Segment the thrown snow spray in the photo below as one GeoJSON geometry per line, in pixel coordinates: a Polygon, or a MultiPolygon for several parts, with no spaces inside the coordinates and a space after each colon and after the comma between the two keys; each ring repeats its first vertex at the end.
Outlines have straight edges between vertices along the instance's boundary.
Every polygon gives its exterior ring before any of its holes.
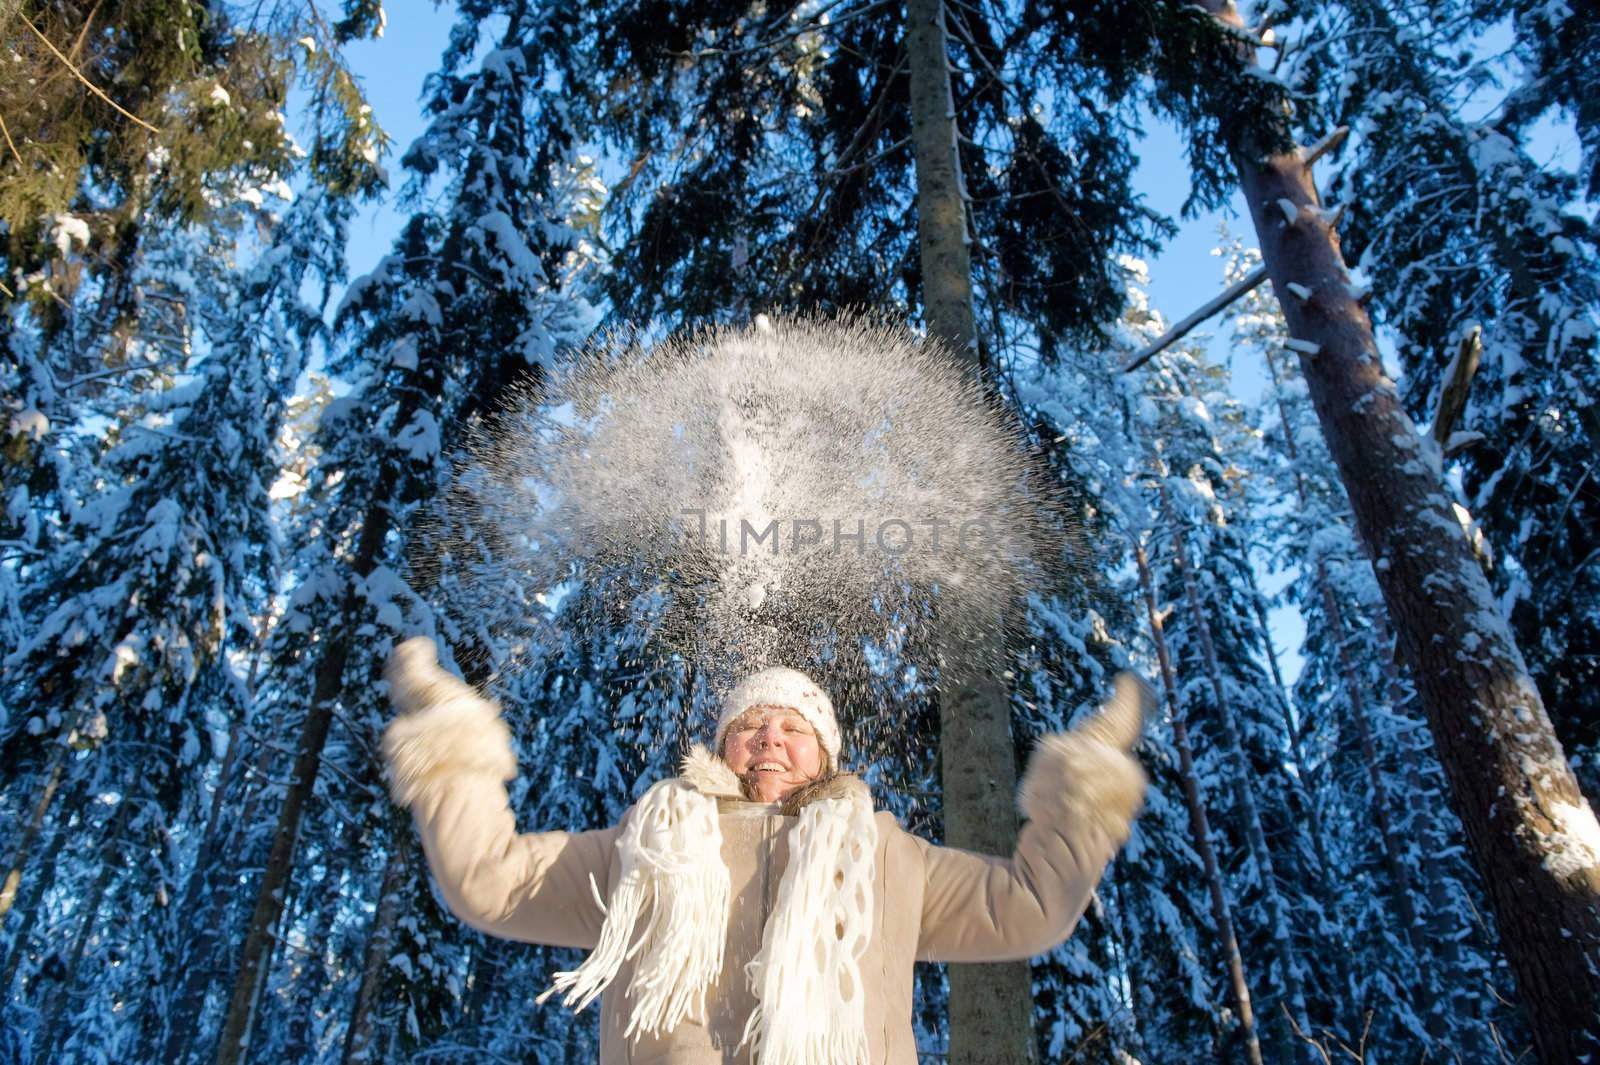
{"type": "Polygon", "coordinates": [[[958,646],[998,626],[1027,594],[1059,582],[1072,539],[1047,478],[1038,471],[1016,427],[947,351],[903,328],[863,319],[767,321],[752,327],[690,333],[653,346],[616,336],[599,342],[540,392],[526,391],[484,433],[457,478],[449,509],[478,531],[481,593],[521,601],[580,581],[605,591],[611,623],[644,623],[669,652],[683,655],[716,692],[747,671],[784,663],[810,672],[830,688],[846,716],[864,693],[885,688],[884,671],[920,666],[914,631],[935,625],[958,646]]]}

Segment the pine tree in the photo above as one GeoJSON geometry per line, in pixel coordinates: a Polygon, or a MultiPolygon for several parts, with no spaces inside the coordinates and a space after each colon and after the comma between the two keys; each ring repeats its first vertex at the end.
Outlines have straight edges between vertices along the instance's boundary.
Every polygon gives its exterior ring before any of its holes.
{"type": "MultiPolygon", "coordinates": [[[[1437,759],[1420,740],[1412,690],[1395,665],[1376,578],[1353,532],[1349,506],[1318,429],[1296,363],[1286,357],[1288,330],[1273,296],[1257,289],[1228,311],[1236,353],[1263,362],[1271,384],[1256,418],[1268,453],[1259,457],[1260,505],[1274,513],[1261,530],[1269,555],[1298,570],[1286,591],[1305,620],[1304,663],[1294,694],[1306,746],[1322,752],[1317,767],[1334,834],[1328,846],[1354,875],[1330,881],[1340,894],[1331,901],[1354,994],[1326,1023],[1347,1046],[1365,1029],[1372,1045],[1395,1046],[1420,1040],[1481,1055],[1491,1054],[1488,1018],[1505,1012],[1482,988],[1483,974],[1503,968],[1495,945],[1472,915],[1483,910],[1476,873],[1460,861],[1460,825],[1449,810],[1437,759]],[[1438,943],[1448,943],[1448,965],[1441,965],[1438,943]],[[1376,892],[1361,888],[1368,880],[1382,886],[1376,892]]],[[[1258,260],[1233,243],[1228,278],[1241,276],[1258,260]]],[[[1499,1016],[1492,1023],[1514,1042],[1516,1018],[1499,1016]]]]}
{"type": "MultiPolygon", "coordinates": [[[[87,892],[118,897],[124,920],[78,940],[147,973],[172,960],[175,917],[169,908],[200,814],[211,751],[243,701],[237,665],[255,641],[255,621],[278,576],[267,492],[277,470],[276,424],[320,319],[301,302],[301,287],[339,275],[345,197],[324,191],[339,178],[342,193],[374,188],[377,178],[361,151],[379,132],[365,119],[357,132],[321,105],[336,82],[347,90],[332,108],[348,119],[361,103],[335,55],[296,63],[294,17],[252,21],[229,9],[199,10],[30,8],[9,15],[11,62],[33,78],[7,82],[8,166],[5,265],[24,298],[6,302],[5,354],[21,357],[0,365],[13,432],[0,475],[9,493],[5,530],[24,551],[3,580],[19,636],[7,646],[4,698],[34,707],[29,717],[1,723],[7,802],[27,802],[29,827],[11,849],[10,882],[26,904],[7,950],[6,976],[27,978],[34,933],[56,900],[87,892]],[[29,858],[40,829],[50,829],[58,856],[91,782],[122,797],[104,852],[86,841],[46,875],[29,858]],[[282,218],[297,154],[279,107],[295,79],[317,99],[320,175],[282,218]],[[144,120],[98,89],[103,78],[144,120]],[[106,881],[94,866],[125,875],[106,881]]],[[[148,982],[110,980],[106,986],[122,1000],[89,1038],[126,1045],[162,1023],[148,982]]]]}
{"type": "MultiPolygon", "coordinates": [[[[1252,981],[1259,977],[1242,947],[1235,915],[1241,895],[1227,879],[1212,826],[1220,783],[1202,770],[1188,724],[1197,704],[1180,682],[1165,626],[1171,610],[1158,607],[1150,548],[1171,544],[1165,535],[1151,541],[1152,514],[1146,491],[1149,446],[1164,433],[1155,404],[1108,371],[1161,331],[1161,317],[1148,306],[1143,264],[1123,260],[1127,304],[1109,352],[1081,351],[1019,372],[1012,378],[1022,405],[1042,421],[1039,437],[1052,442],[1081,485],[1082,551],[1097,559],[1074,559],[1090,573],[1124,573],[1123,578],[1105,589],[1106,620],[1118,619],[1111,631],[1145,631],[1128,644],[1141,647],[1145,667],[1156,674],[1166,695],[1167,717],[1149,728],[1142,758],[1155,777],[1152,793],[1123,859],[1114,864],[1111,877],[1115,929],[1109,953],[1121,959],[1115,969],[1098,975],[1110,987],[1128,986],[1131,999],[1121,1011],[1085,1018],[1070,1014],[1057,1020],[1116,1034],[1094,1050],[1114,1061],[1120,1052],[1154,1060],[1235,1054],[1261,1061],[1252,981]],[[1142,626],[1111,603],[1144,603],[1142,626]]],[[[1053,654],[1067,660],[1087,649],[1059,625],[1038,634],[1041,645],[1064,640],[1053,654]]],[[[1081,930],[1064,949],[1071,951],[1079,936],[1105,934],[1098,928],[1081,930]]],[[[1036,965],[1036,992],[1049,972],[1036,965]]],[[[1073,673],[1063,660],[1062,676],[1073,673]]]]}
{"type": "Polygon", "coordinates": [[[1209,43],[1190,53],[1197,62],[1167,83],[1166,98],[1175,113],[1193,115],[1219,132],[1213,157],[1231,158],[1331,450],[1379,574],[1379,580],[1489,896],[1539,1051],[1548,1060],[1564,1060],[1594,1041],[1595,953],[1600,947],[1595,901],[1600,869],[1584,843],[1594,816],[1579,790],[1514,638],[1494,608],[1489,589],[1394,387],[1383,377],[1369,320],[1351,286],[1330,216],[1324,217],[1305,154],[1290,150],[1278,105],[1251,106],[1252,94],[1275,94],[1266,79],[1249,77],[1250,47],[1230,31],[1243,29],[1237,10],[1207,3],[1209,43]],[[1482,727],[1464,734],[1455,717],[1469,705],[1482,727]],[[1215,83],[1195,79],[1202,72],[1215,76],[1215,83]]]}
{"type": "MultiPolygon", "coordinates": [[[[291,714],[273,723],[298,745],[291,781],[282,799],[239,957],[216,1060],[238,1061],[249,1042],[255,1001],[271,970],[268,947],[296,869],[296,843],[315,854],[315,838],[300,839],[325,757],[336,765],[348,751],[361,751],[358,762],[342,766],[337,779],[371,782],[377,769],[368,751],[389,711],[375,682],[383,654],[397,636],[436,628],[433,612],[407,581],[404,542],[409,515],[436,494],[452,435],[519,373],[546,368],[580,325],[564,287],[582,238],[569,224],[590,191],[564,122],[560,76],[569,57],[559,31],[564,13],[524,2],[495,7],[508,20],[495,45],[478,57],[476,29],[453,36],[429,106],[435,120],[403,159],[420,188],[443,169],[447,188],[439,211],[415,214],[375,272],[351,284],[337,315],[354,342],[328,365],[351,389],[326,407],[320,429],[322,457],[311,483],[318,546],[302,555],[298,589],[273,646],[280,708],[309,707],[303,722],[291,714]],[[337,717],[342,743],[328,746],[337,717]]],[[[416,1032],[433,1029],[452,999],[443,968],[424,974],[419,967],[402,994],[431,1003],[416,1032]]],[[[462,26],[470,29],[491,13],[486,5],[463,5],[462,26]]],[[[367,783],[353,797],[365,802],[367,783]]]]}
{"type": "MultiPolygon", "coordinates": [[[[299,305],[299,291],[316,264],[312,242],[340,229],[343,207],[310,193],[278,227],[283,244],[266,250],[250,271],[213,279],[225,289],[188,293],[194,305],[215,309],[217,333],[195,337],[207,349],[189,384],[139,398],[99,465],[103,488],[79,510],[72,551],[64,545],[29,577],[33,595],[24,601],[41,623],[7,660],[9,673],[36,711],[32,733],[41,737],[61,732],[52,763],[59,768],[70,747],[90,738],[115,767],[105,785],[123,789],[138,812],[124,824],[130,844],[148,852],[157,878],[140,897],[167,900],[187,856],[173,834],[198,823],[209,752],[225,723],[243,713],[244,687],[234,662],[255,644],[255,620],[276,580],[277,554],[267,495],[277,467],[277,418],[298,374],[307,342],[319,328],[315,310],[299,305]],[[294,245],[313,254],[286,255],[294,245]]],[[[126,916],[164,951],[174,948],[184,916],[157,908],[126,916]]],[[[184,255],[216,255],[215,249],[189,243],[184,255]]]]}
{"type": "MultiPolygon", "coordinates": [[[[1401,399],[1418,422],[1435,417],[1443,385],[1465,336],[1481,327],[1482,357],[1464,413],[1443,442],[1454,454],[1466,505],[1495,553],[1492,583],[1561,738],[1591,796],[1600,789],[1596,768],[1595,656],[1600,647],[1600,575],[1591,562],[1600,546],[1600,509],[1591,485],[1600,435],[1593,399],[1600,387],[1596,367],[1597,245],[1591,228],[1578,209],[1580,182],[1534,161],[1525,130],[1533,115],[1558,104],[1575,107],[1583,38],[1595,35],[1592,13],[1540,32],[1543,14],[1522,5],[1408,5],[1348,3],[1344,32],[1329,37],[1340,74],[1323,89],[1330,121],[1351,125],[1360,135],[1331,179],[1334,196],[1352,205],[1347,231],[1351,253],[1369,273],[1386,272],[1398,283],[1373,289],[1374,316],[1395,334],[1405,376],[1401,399]],[[1469,122],[1455,102],[1493,76],[1473,55],[1475,33],[1510,7],[1515,15],[1521,50],[1535,53],[1528,81],[1512,86],[1503,105],[1485,121],[1469,122]]],[[[1578,123],[1591,145],[1595,136],[1591,117],[1578,123]]]]}

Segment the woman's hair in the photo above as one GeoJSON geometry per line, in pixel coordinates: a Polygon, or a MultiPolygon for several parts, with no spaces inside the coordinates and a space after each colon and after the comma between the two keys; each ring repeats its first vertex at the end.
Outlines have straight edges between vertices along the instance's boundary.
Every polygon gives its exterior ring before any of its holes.
{"type": "MultiPolygon", "coordinates": [[[[819,745],[819,752],[821,763],[818,773],[807,783],[798,788],[790,797],[783,802],[784,813],[791,813],[791,803],[797,809],[805,805],[804,801],[794,803],[795,799],[803,795],[807,795],[827,784],[838,772],[831,755],[819,745]]],[[[739,778],[741,794],[749,801],[759,801],[755,793],[753,782],[748,775],[739,778]]],[[[725,759],[725,753],[719,751],[717,756],[725,759]]]]}

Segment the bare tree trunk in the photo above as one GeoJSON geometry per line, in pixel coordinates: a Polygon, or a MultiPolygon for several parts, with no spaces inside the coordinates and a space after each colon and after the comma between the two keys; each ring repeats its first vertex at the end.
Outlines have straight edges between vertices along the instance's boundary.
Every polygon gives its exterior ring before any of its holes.
{"type": "MultiPolygon", "coordinates": [[[[1328,445],[1346,487],[1362,539],[1371,547],[1380,586],[1413,677],[1477,867],[1483,879],[1540,1059],[1547,1064],[1582,1061],[1600,1051],[1600,856],[1595,846],[1600,826],[1577,785],[1533,680],[1463,536],[1437,473],[1424,458],[1421,440],[1382,369],[1369,318],[1352,291],[1335,231],[1322,215],[1309,166],[1298,152],[1274,153],[1243,139],[1232,149],[1270,279],[1284,311],[1328,445]]],[[[1238,11],[1224,0],[1201,0],[1201,7],[1234,29],[1243,28],[1238,11]]]]}
{"type": "MultiPolygon", "coordinates": [[[[925,319],[931,336],[943,342],[981,377],[971,284],[971,266],[955,117],[948,62],[943,0],[909,0],[907,42],[925,319]]],[[[1004,621],[996,617],[991,638],[960,647],[940,636],[941,701],[940,712],[944,840],[948,845],[990,854],[1007,854],[1014,845],[1017,821],[1012,799],[1016,783],[1016,755],[1011,734],[1009,692],[999,674],[1004,668],[1004,621]]],[[[950,1061],[955,1065],[1018,1065],[1034,1060],[1031,972],[1026,962],[949,966],[950,1061]]]]}
{"type": "MultiPolygon", "coordinates": [[[[1311,1032],[1299,971],[1299,962],[1289,929],[1289,916],[1278,886],[1273,858],[1268,846],[1251,785],[1253,774],[1244,750],[1230,700],[1223,682],[1209,620],[1199,593],[1197,580],[1188,562],[1182,531],[1163,487],[1161,494],[1162,509],[1171,527],[1174,565],[1182,582],[1216,709],[1225,753],[1231,765],[1235,802],[1244,821],[1248,844],[1259,876],[1270,923],[1270,929],[1281,970],[1291,1027],[1301,1032],[1311,1032]]],[[[1284,1041],[1290,1043],[1290,1033],[1284,1033],[1284,1041]]]]}
{"type": "MultiPolygon", "coordinates": [[[[39,875],[28,882],[22,889],[15,911],[21,913],[21,921],[0,968],[0,1002],[8,1001],[10,990],[23,960],[26,956],[34,927],[43,908],[43,902],[53,883],[58,867],[58,856],[70,836],[68,815],[59,817],[41,861],[39,875]]],[[[81,789],[74,789],[76,793],[81,793],[81,789]]]]}
{"type": "Polygon", "coordinates": [[[29,857],[65,773],[69,748],[64,741],[54,745],[44,777],[44,783],[35,802],[33,811],[16,845],[3,882],[0,886],[0,923],[4,920],[14,904],[29,857]]]}
{"type": "Polygon", "coordinates": [[[1242,1038],[1252,1065],[1262,1065],[1262,1056],[1255,1024],[1252,1000],[1216,855],[1211,843],[1208,817],[1195,770],[1192,748],[1189,742],[1179,688],[1164,634],[1164,625],[1156,601],[1147,555],[1142,544],[1135,541],[1134,552],[1149,622],[1169,707],[1175,745],[1179,753],[1180,773],[1194,846],[1202,861],[1215,926],[1224,952],[1231,992],[1242,1038]]]}
{"type": "Polygon", "coordinates": [[[970,360],[976,373],[978,350],[971,280],[970,242],[966,220],[966,195],[960,168],[959,140],[950,76],[943,0],[908,0],[906,40],[911,97],[913,150],[916,166],[918,226],[925,318],[929,333],[945,341],[958,356],[970,360]]]}
{"type": "Polygon", "coordinates": [[[47,1063],[57,1059],[56,1050],[67,1039],[68,1031],[60,1025],[61,1014],[71,994],[91,934],[97,921],[103,898],[119,867],[117,847],[132,801],[125,795],[107,828],[101,851],[100,870],[83,906],[82,915],[60,987],[56,989],[38,1030],[36,1060],[47,1063]]]}
{"type": "Polygon", "coordinates": [[[217,881],[223,837],[222,812],[238,766],[245,725],[242,718],[231,728],[226,755],[219,772],[200,846],[179,898],[176,912],[180,920],[191,921],[192,936],[176,946],[172,993],[162,1035],[160,1060],[171,1062],[186,1060],[187,1052],[199,1027],[223,920],[217,881]]]}
{"type": "Polygon", "coordinates": [[[1316,859],[1324,869],[1332,867],[1326,847],[1326,835],[1310,778],[1311,772],[1299,726],[1292,711],[1290,693],[1283,677],[1279,660],[1271,635],[1268,614],[1252,573],[1250,577],[1250,589],[1259,632],[1274,683],[1274,690],[1296,772],[1292,782],[1306,808],[1308,827],[1316,859]]]}
{"type": "MultiPolygon", "coordinates": [[[[342,687],[344,667],[349,655],[351,632],[342,628],[328,640],[315,677],[312,704],[304,723],[289,786],[282,805],[243,946],[217,1050],[216,1065],[236,1065],[245,1059],[257,992],[272,941],[272,930],[282,912],[300,821],[320,767],[321,756],[333,718],[333,708],[342,687]]],[[[388,508],[375,505],[364,522],[353,566],[355,577],[365,577],[372,568],[390,524],[388,508]]],[[[353,583],[343,597],[342,617],[354,616],[358,603],[353,583]]]]}
{"type": "Polygon", "coordinates": [[[390,834],[390,850],[380,886],[379,903],[367,944],[360,983],[347,1029],[342,1058],[343,1065],[356,1065],[370,1061],[373,1013],[382,991],[383,978],[390,952],[394,926],[399,918],[404,894],[402,884],[408,871],[407,844],[401,825],[390,834]]]}
{"type": "Polygon", "coordinates": [[[481,1022],[491,991],[498,982],[501,966],[506,953],[506,941],[498,938],[483,936],[473,957],[469,985],[462,1004],[462,1015],[467,1022],[475,1025],[481,1022]]]}
{"type": "MultiPolygon", "coordinates": [[[[1409,942],[1418,960],[1427,956],[1427,950],[1417,916],[1409,873],[1400,855],[1401,845],[1392,827],[1391,805],[1383,779],[1357,670],[1349,647],[1343,613],[1328,576],[1325,562],[1318,558],[1314,578],[1328,621],[1330,638],[1334,643],[1352,719],[1356,725],[1364,763],[1372,792],[1373,816],[1379,834],[1394,903],[1409,942]]],[[[1270,350],[1265,354],[1285,441],[1285,452],[1293,467],[1298,501],[1303,509],[1309,504],[1308,495],[1274,357],[1270,350]]]]}

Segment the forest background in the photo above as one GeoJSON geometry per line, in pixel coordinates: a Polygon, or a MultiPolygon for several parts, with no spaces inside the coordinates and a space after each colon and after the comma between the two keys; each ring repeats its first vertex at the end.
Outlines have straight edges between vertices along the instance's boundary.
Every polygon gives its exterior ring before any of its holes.
{"type": "MultiPolygon", "coordinates": [[[[557,373],[598,327],[632,321],[668,329],[809,308],[887,308],[953,343],[1015,417],[1082,531],[1061,582],[1032,596],[1005,647],[1010,761],[1099,700],[1116,668],[1140,669],[1166,696],[1140,752],[1154,779],[1149,806],[1072,941],[1032,963],[1024,1051],[1044,1061],[1568,1061],[1600,1040],[1600,833],[1584,797],[1600,794],[1600,583],[1594,198],[1600,191],[1596,12],[1558,2],[1271,2],[1246,10],[1173,2],[992,4],[817,0],[794,4],[476,0],[455,7],[1,2],[0,333],[0,858],[0,1053],[18,1061],[590,1060],[594,1020],[531,1002],[572,953],[484,940],[440,909],[405,819],[386,802],[374,744],[389,711],[377,676],[395,639],[427,631],[507,708],[525,770],[512,795],[525,828],[611,822],[705,723],[715,693],[640,611],[616,623],[614,573],[516,597],[486,595],[470,550],[421,569],[460,447],[515,381],[557,373]],[[958,222],[971,242],[964,280],[929,258],[928,144],[956,145],[958,222]],[[1122,373],[1178,317],[1263,268],[1273,281],[1238,295],[1207,328],[1122,373]],[[925,296],[965,284],[966,335],[925,296]],[[915,98],[928,77],[948,79],[947,125],[915,98]],[[1356,270],[1314,281],[1306,255],[1332,249],[1356,270]],[[1270,173],[1308,176],[1301,191],[1245,198],[1270,173]],[[938,26],[938,65],[919,59],[914,25],[938,26]]],[[[888,620],[876,683],[849,729],[860,767],[911,829],[942,839],[939,693],[917,624],[888,620]]],[[[919,970],[915,1023],[927,1061],[971,1060],[946,972],[919,970]]]]}

